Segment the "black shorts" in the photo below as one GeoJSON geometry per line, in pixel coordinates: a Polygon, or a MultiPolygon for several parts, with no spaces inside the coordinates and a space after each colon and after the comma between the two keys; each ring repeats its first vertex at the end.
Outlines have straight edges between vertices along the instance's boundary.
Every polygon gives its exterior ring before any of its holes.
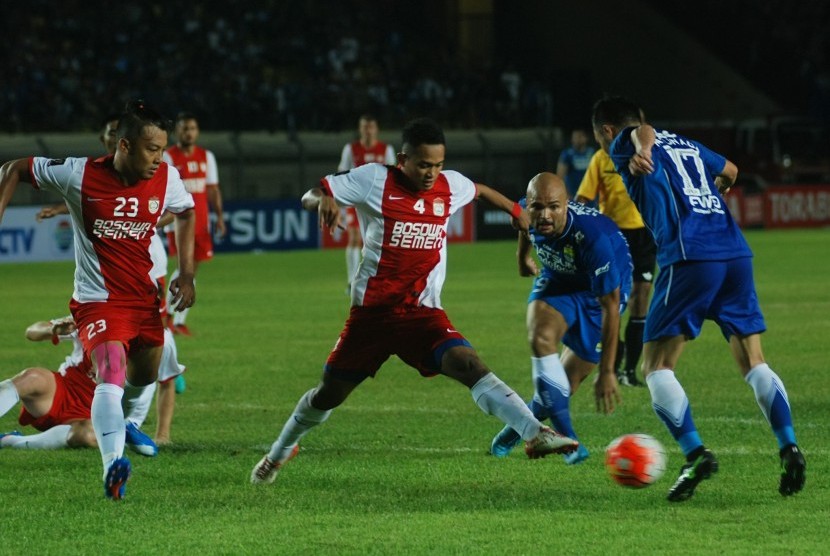
{"type": "Polygon", "coordinates": [[[633,274],[633,282],[653,282],[656,264],[656,246],[653,237],[646,227],[634,229],[625,229],[621,230],[628,243],[634,267],[633,274]]]}

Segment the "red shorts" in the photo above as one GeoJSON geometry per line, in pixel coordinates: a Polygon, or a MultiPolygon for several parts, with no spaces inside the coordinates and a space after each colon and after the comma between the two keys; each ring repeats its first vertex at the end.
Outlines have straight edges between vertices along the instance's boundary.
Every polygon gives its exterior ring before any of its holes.
{"type": "MultiPolygon", "coordinates": [[[[196,233],[194,239],[194,257],[195,261],[200,262],[212,259],[214,253],[213,248],[212,237],[209,232],[203,232],[201,233],[196,233]]],[[[170,256],[176,256],[177,252],[174,232],[167,233],[168,247],[168,252],[170,256]]]]}
{"type": "Polygon", "coordinates": [[[342,332],[326,363],[325,370],[342,379],[358,382],[369,376],[374,376],[379,368],[391,355],[395,355],[425,376],[434,376],[440,372],[441,359],[446,350],[459,345],[470,346],[469,342],[460,333],[456,331],[443,310],[426,307],[417,307],[402,309],[352,307],[342,332]]]}
{"type": "Polygon", "coordinates": [[[31,425],[38,430],[44,431],[56,426],[74,421],[90,419],[90,410],[96,385],[92,378],[76,366],[66,367],[65,376],[58,373],[53,373],[56,383],[56,387],[52,404],[48,413],[38,418],[31,415],[25,408],[21,409],[19,420],[21,426],[31,425]]]}
{"type": "Polygon", "coordinates": [[[159,310],[158,300],[154,303],[143,306],[114,302],[101,302],[79,303],[73,299],[70,303],[70,309],[78,330],[85,353],[89,356],[94,348],[103,342],[118,341],[124,345],[128,353],[134,350],[150,347],[162,346],[164,342],[163,326],[159,310]]]}
{"type": "Polygon", "coordinates": [[[349,228],[359,229],[359,223],[356,211],[354,207],[345,207],[345,219],[346,227],[349,228]]]}

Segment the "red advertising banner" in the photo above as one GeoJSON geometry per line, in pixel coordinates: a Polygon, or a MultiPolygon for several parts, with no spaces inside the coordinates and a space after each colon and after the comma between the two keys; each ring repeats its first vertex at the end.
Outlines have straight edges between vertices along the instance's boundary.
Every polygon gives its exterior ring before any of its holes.
{"type": "Polygon", "coordinates": [[[830,226],[830,185],[788,185],[768,187],[764,192],[764,228],[813,227],[830,226]]]}
{"type": "Polygon", "coordinates": [[[760,193],[745,194],[741,188],[736,188],[731,190],[725,197],[729,210],[735,220],[741,228],[752,227],[761,227],[764,223],[764,195],[760,193]]]}
{"type": "MultiPolygon", "coordinates": [[[[471,242],[475,240],[475,217],[474,206],[472,203],[467,205],[449,218],[447,239],[452,243],[471,242]]],[[[321,247],[325,249],[336,248],[345,248],[348,237],[346,231],[338,229],[332,234],[325,230],[321,235],[321,247]]],[[[343,220],[345,223],[345,214],[343,220]]]]}

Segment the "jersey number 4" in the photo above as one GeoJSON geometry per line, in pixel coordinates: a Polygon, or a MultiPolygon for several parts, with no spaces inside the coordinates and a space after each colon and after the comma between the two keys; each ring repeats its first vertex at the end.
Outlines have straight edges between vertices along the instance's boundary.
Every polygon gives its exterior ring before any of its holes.
{"type": "Polygon", "coordinates": [[[413,205],[413,209],[420,213],[420,214],[424,214],[426,209],[425,208],[425,203],[423,199],[418,199],[416,203],[413,205]]]}

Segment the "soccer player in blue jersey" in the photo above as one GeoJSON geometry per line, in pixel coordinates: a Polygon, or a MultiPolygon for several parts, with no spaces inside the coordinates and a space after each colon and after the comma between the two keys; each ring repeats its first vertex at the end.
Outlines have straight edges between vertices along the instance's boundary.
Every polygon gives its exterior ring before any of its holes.
{"type": "MultiPolygon", "coordinates": [[[[552,173],[540,173],[530,181],[525,202],[531,221],[529,234],[520,233],[518,255],[519,272],[523,276],[537,276],[528,300],[527,323],[535,394],[529,407],[540,420],[549,416],[557,432],[577,440],[569,412],[569,398],[599,362],[599,375],[595,385],[597,408],[610,414],[620,401],[615,372],[615,362],[621,313],[624,309],[631,290],[633,265],[626,240],[614,222],[594,209],[569,201],[565,182],[552,173]],[[530,250],[532,244],[542,266],[540,272],[530,250]],[[559,343],[565,344],[560,355],[559,343]]],[[[491,442],[491,454],[504,458],[521,439],[517,432],[506,426],[491,442]]],[[[581,442],[576,452],[564,456],[567,464],[579,463],[588,457],[588,451],[581,442]]]]}
{"type": "Polygon", "coordinates": [[[667,496],[671,502],[690,499],[699,483],[719,470],[714,454],[704,446],[692,418],[689,400],[674,371],[686,341],[698,337],[704,318],[716,321],[745,380],[749,385],[778,442],[781,465],[779,492],[786,496],[800,491],[804,487],[806,463],[796,441],[787,394],[782,380],[763,359],[760,335],[766,329],[754,286],[750,249],[721,196],[735,181],[738,170],[733,163],[696,141],[641,123],[639,107],[624,98],[614,97],[599,100],[593,108],[593,124],[597,135],[608,149],[630,195],[656,240],[660,271],[645,326],[643,370],[655,411],[684,451],[687,461],[667,496]]]}
{"type": "Polygon", "coordinates": [[[571,146],[563,150],[560,154],[557,164],[556,174],[563,179],[566,185],[569,199],[575,199],[578,188],[589,165],[590,161],[596,150],[589,142],[589,135],[584,129],[573,129],[571,136],[571,146]]]}

